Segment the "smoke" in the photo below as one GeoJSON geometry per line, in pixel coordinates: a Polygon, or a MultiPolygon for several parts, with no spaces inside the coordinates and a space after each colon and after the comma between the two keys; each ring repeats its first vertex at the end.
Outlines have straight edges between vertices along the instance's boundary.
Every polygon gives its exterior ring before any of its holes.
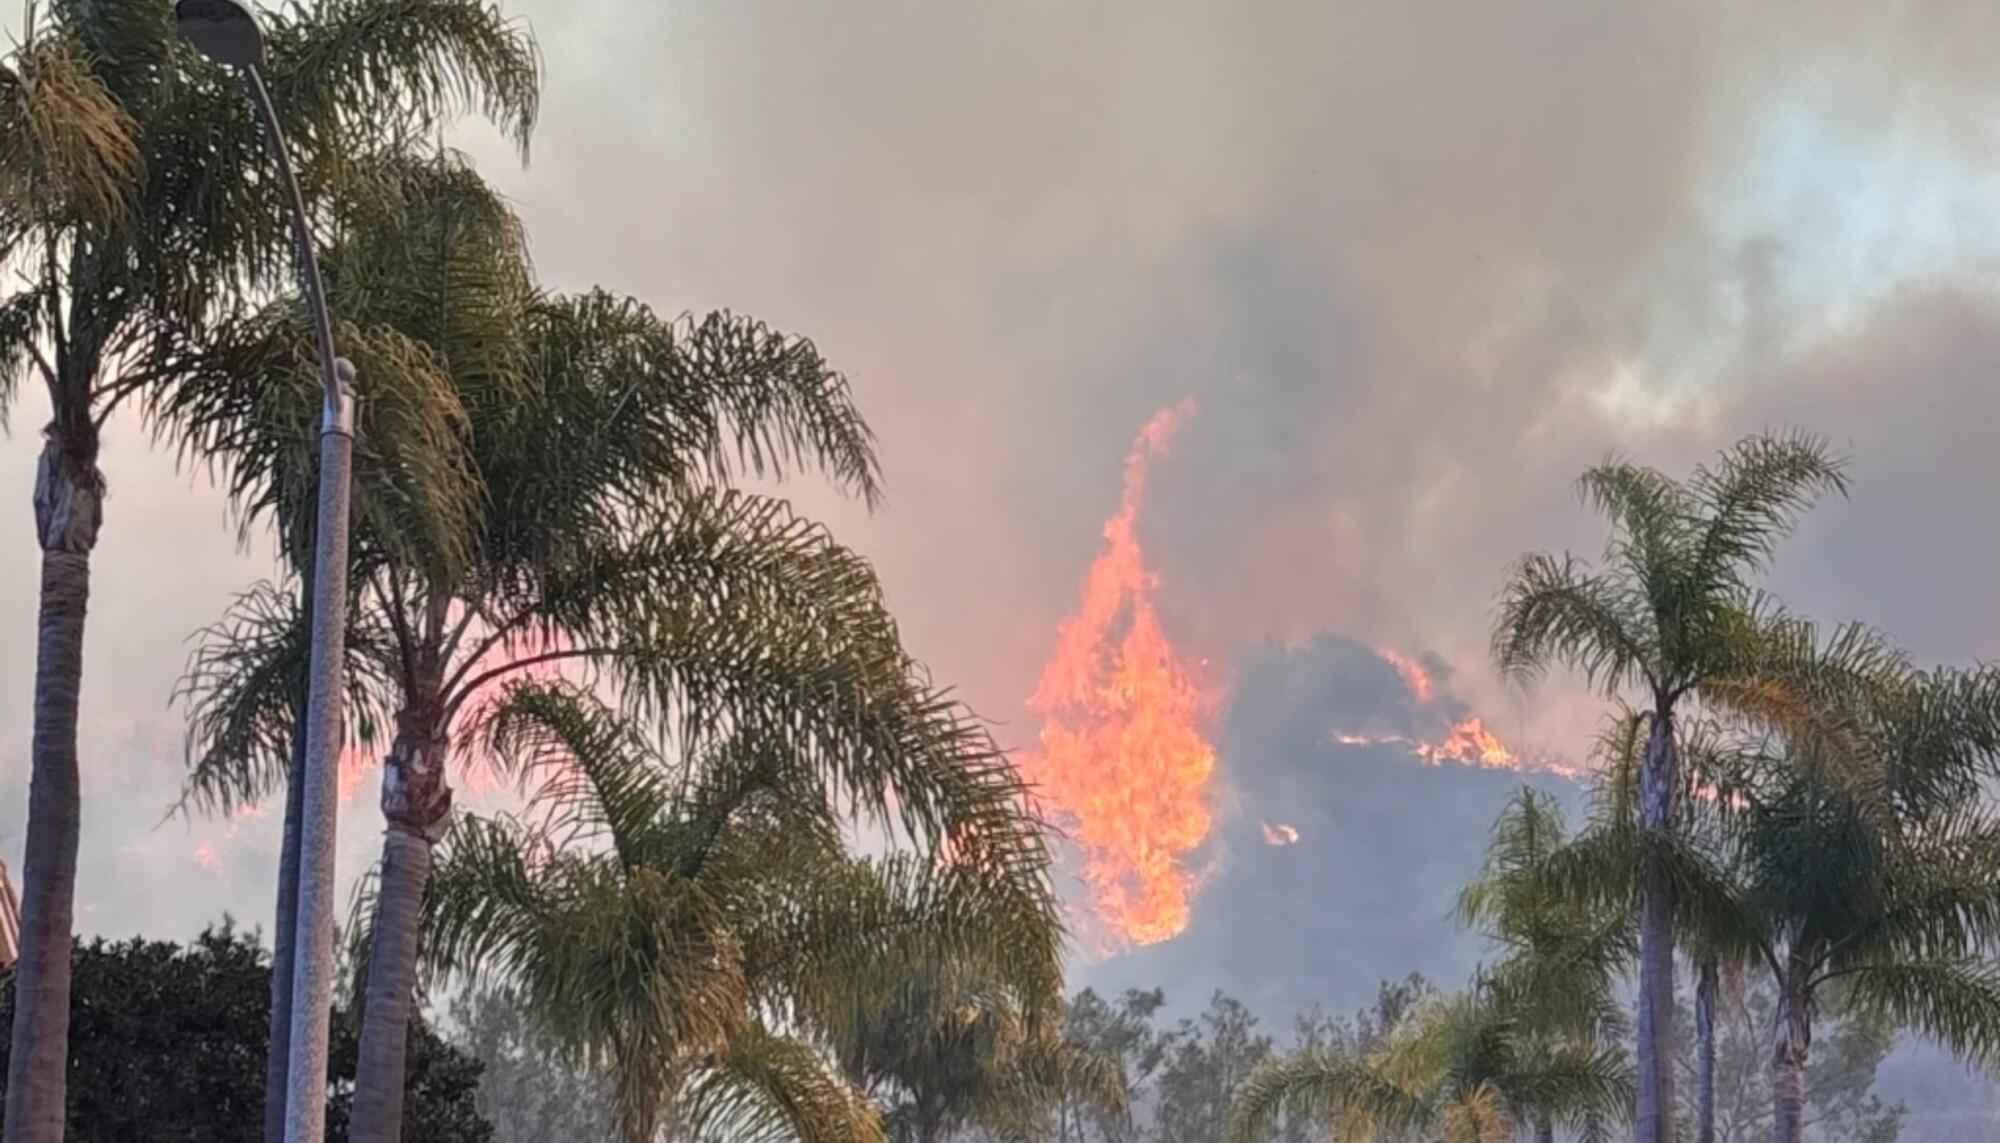
{"type": "MultiPolygon", "coordinates": [[[[1990,656],[2000,625],[1990,584],[2000,556],[1986,501],[2000,466],[1983,435],[2000,411],[1987,372],[1999,349],[2000,188],[1993,179],[2000,14],[1974,1],[1609,5],[1590,0],[1361,4],[1033,1],[1004,5],[648,5],[612,0],[510,0],[541,35],[550,80],[532,167],[517,170],[500,142],[474,130],[462,138],[520,205],[550,284],[626,289],[668,312],[728,306],[810,335],[850,374],[885,450],[891,506],[874,519],[802,482],[786,490],[878,563],[912,646],[1021,747],[1039,730],[1023,707],[1119,492],[1121,446],[1151,412],[1191,393],[1202,407],[1151,484],[1141,537],[1160,577],[1160,623],[1189,656],[1234,665],[1218,763],[1230,849],[1311,871],[1282,922],[1324,921],[1292,983],[1455,969],[1414,942],[1361,964],[1362,921],[1332,912],[1344,892],[1366,893],[1400,855],[1434,902],[1483,833],[1485,794],[1448,814],[1452,791],[1508,789],[1515,775],[1413,765],[1404,754],[1252,740],[1250,709],[1303,736],[1339,712],[1395,724],[1409,691],[1369,647],[1430,648],[1433,678],[1521,753],[1576,754],[1602,707],[1560,679],[1524,695],[1501,685],[1485,663],[1492,598],[1506,564],[1530,547],[1594,552],[1602,534],[1568,491],[1576,471],[1613,449],[1677,471],[1747,430],[1793,424],[1829,435],[1854,457],[1855,497],[1820,510],[1779,562],[1775,587],[1814,614],[1879,622],[1928,659],[1990,656]],[[1355,814],[1418,849],[1322,849],[1355,814]],[[1287,644],[1305,657],[1283,672],[1257,666],[1287,644]],[[1299,765],[1268,776],[1257,761],[1280,747],[1299,765]],[[1297,830],[1295,845],[1264,845],[1261,823],[1297,830]],[[1329,781],[1367,762],[1379,782],[1329,781]],[[1324,631],[1357,641],[1299,652],[1324,631]]],[[[195,862],[122,854],[171,800],[178,739],[165,700],[190,634],[271,563],[235,552],[218,497],[155,453],[132,426],[116,428],[87,659],[85,875],[86,929],[198,925],[196,909],[264,916],[270,893],[255,877],[212,897],[195,862]],[[137,717],[162,733],[133,743],[114,729],[137,717]]],[[[16,432],[0,462],[0,585],[0,770],[16,789],[0,822],[0,854],[18,867],[33,654],[32,431],[16,432]]],[[[347,818],[348,844],[365,855],[377,829],[366,789],[347,818]]],[[[1201,971],[1199,904],[1188,939],[1149,952],[1201,971]]],[[[31,431],[43,413],[30,393],[13,423],[31,431]]]]}

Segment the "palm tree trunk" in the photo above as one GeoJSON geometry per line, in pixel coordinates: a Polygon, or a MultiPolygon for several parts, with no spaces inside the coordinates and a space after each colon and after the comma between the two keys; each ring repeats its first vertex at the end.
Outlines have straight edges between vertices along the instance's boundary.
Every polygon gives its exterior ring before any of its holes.
{"type": "Polygon", "coordinates": [[[1811,1034],[1810,1003],[1801,984],[1802,973],[1795,969],[1779,981],[1779,994],[1775,1019],[1772,1071],[1774,1110],[1774,1143],[1802,1143],[1806,1089],[1806,1070],[1811,1034]]]}
{"type": "MultiPolygon", "coordinates": [[[[432,847],[442,835],[450,810],[450,792],[443,779],[449,744],[438,730],[434,713],[405,713],[396,744],[386,762],[381,803],[387,824],[367,973],[349,1143],[400,1143],[407,1043],[412,1011],[422,900],[431,866],[432,847]]],[[[433,695],[416,707],[418,712],[441,710],[433,695]]]]}
{"type": "Polygon", "coordinates": [[[283,1143],[285,1127],[297,910],[299,887],[300,826],[302,821],[305,707],[303,696],[295,706],[295,735],[287,772],[285,805],[274,932],[263,1135],[264,1143],[283,1143]]]}
{"type": "MultiPolygon", "coordinates": [[[[1643,879],[1639,939],[1640,974],[1637,1028],[1637,1087],[1634,1143],[1675,1143],[1674,1050],[1673,1040],[1674,952],[1671,886],[1660,855],[1647,854],[1643,879]]],[[[1670,829],[1678,760],[1671,713],[1663,710],[1655,713],[1640,776],[1641,827],[1656,839],[1664,838],[1670,829]]]]}
{"type": "Polygon", "coordinates": [[[95,433],[83,433],[80,441],[52,431],[41,454],[33,497],[43,557],[38,610],[38,646],[34,698],[29,810],[22,875],[19,959],[14,971],[15,1001],[4,1115],[0,1136],[7,1143],[61,1143],[65,1122],[73,910],[81,808],[77,736],[90,563],[101,517],[101,478],[95,466],[95,433]]]}
{"type": "Polygon", "coordinates": [[[1695,1009],[1697,1102],[1697,1143],[1715,1143],[1715,1044],[1714,1031],[1715,1005],[1719,988],[1718,969],[1713,960],[1705,960],[1699,965],[1695,1009]]]}
{"type": "Polygon", "coordinates": [[[1535,1143],[1554,1143],[1555,1137],[1555,1131],[1552,1117],[1546,1113],[1542,1113],[1537,1118],[1535,1125],[1535,1143]]]}

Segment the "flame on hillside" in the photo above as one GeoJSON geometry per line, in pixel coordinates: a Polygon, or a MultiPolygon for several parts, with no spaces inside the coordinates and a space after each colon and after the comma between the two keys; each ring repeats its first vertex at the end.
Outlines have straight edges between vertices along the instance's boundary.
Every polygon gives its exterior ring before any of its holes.
{"type": "MultiPolygon", "coordinates": [[[[1480,715],[1468,715],[1452,725],[1443,737],[1428,741],[1399,734],[1371,735],[1342,730],[1332,733],[1330,742],[1353,747],[1398,746],[1430,765],[1437,766],[1448,763],[1479,768],[1549,773],[1576,781],[1584,776],[1581,770],[1557,759],[1540,756],[1523,757],[1490,730],[1480,715]]],[[[1377,648],[1376,655],[1398,671],[1418,705],[1428,704],[1436,695],[1431,678],[1419,664],[1392,651],[1377,648]]]]}
{"type": "Polygon", "coordinates": [[[1152,417],[1125,458],[1122,504],[1102,528],[1106,546],[1087,572],[1077,611],[1059,626],[1056,647],[1028,704],[1042,719],[1040,747],[1021,764],[1079,850],[1093,907],[1118,939],[1145,945],[1169,939],[1186,928],[1197,877],[1187,863],[1210,831],[1209,787],[1216,758],[1200,727],[1203,696],[1163,630],[1154,605],[1158,577],[1148,569],[1135,527],[1149,461],[1163,452],[1178,425],[1194,408],[1190,399],[1152,417]]]}
{"type": "Polygon", "coordinates": [[[1376,648],[1376,654],[1396,669],[1417,702],[1423,704],[1430,702],[1434,696],[1434,687],[1427,671],[1417,662],[1388,649],[1376,648]]]}

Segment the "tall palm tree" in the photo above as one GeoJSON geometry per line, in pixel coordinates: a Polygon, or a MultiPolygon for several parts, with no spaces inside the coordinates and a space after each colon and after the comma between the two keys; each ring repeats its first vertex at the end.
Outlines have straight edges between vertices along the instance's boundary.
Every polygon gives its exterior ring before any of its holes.
{"type": "MultiPolygon", "coordinates": [[[[146,410],[172,434],[186,459],[210,466],[232,496],[246,534],[261,522],[275,522],[290,575],[283,588],[263,584],[239,599],[224,622],[203,632],[177,696],[190,707],[190,803],[223,810],[285,790],[267,1076],[265,1138],[281,1138],[290,1035],[291,937],[297,897],[300,744],[310,624],[306,608],[311,571],[317,458],[311,430],[320,400],[311,331],[296,298],[284,296],[222,320],[182,352],[179,382],[147,395],[146,410]]],[[[450,297],[461,316],[530,290],[524,243],[512,217],[454,157],[418,160],[394,151],[351,158],[340,198],[328,206],[330,238],[324,257],[341,352],[359,364],[350,598],[386,566],[426,567],[441,576],[463,566],[481,493],[466,450],[467,413],[455,380],[431,348],[398,327],[427,296],[450,297]],[[455,229],[465,233],[452,244],[450,260],[434,255],[428,275],[410,259],[411,244],[455,229]]],[[[390,639],[379,615],[364,608],[349,611],[346,730],[354,746],[368,747],[393,720],[390,639]]],[[[519,338],[489,332],[483,339],[457,347],[469,376],[487,359],[519,352],[519,338]]]]}
{"type": "Polygon", "coordinates": [[[1420,1139],[1451,1143],[1507,1143],[1525,1121],[1573,1125],[1593,1136],[1630,1114],[1631,1076],[1619,1051],[1574,1041],[1557,1044],[1535,1035],[1503,995],[1479,985],[1465,993],[1433,999],[1366,1058],[1333,1050],[1307,1049],[1262,1066],[1238,1089],[1231,1108],[1227,1143],[1258,1143],[1282,1117],[1325,1123],[1342,1140],[1420,1139]]]}
{"type": "MultiPolygon", "coordinates": [[[[1675,906],[1677,934],[1692,963],[1695,977],[1694,1034],[1694,1107],[1696,1143],[1714,1143],[1716,1131],[1716,1010],[1725,971],[1736,980],[1749,965],[1750,952],[1730,925],[1714,929],[1718,902],[1710,898],[1720,882],[1685,878],[1678,882],[1675,906]]],[[[1675,798],[1674,839],[1698,852],[1713,852],[1721,843],[1722,821],[1716,813],[1717,785],[1732,768],[1723,759],[1740,759],[1753,749],[1712,718],[1684,721],[1677,731],[1677,753],[1684,760],[1682,786],[1675,798]]],[[[1626,839],[1638,839],[1636,791],[1647,733],[1647,715],[1627,711],[1601,741],[1599,755],[1604,765],[1600,827],[1621,830],[1626,839]]],[[[1636,916],[1639,885],[1623,874],[1633,863],[1632,854],[1616,855],[1615,850],[1598,855],[1620,863],[1621,869],[1601,871],[1602,884],[1625,887],[1625,908],[1636,916]]],[[[1875,654],[1874,643],[1862,638],[1857,644],[1875,654]]],[[[1589,842],[1578,848],[1588,854],[1589,842]]]]}
{"type": "MultiPolygon", "coordinates": [[[[1652,469],[1613,459],[1584,473],[1579,490],[1612,524],[1603,566],[1595,569],[1573,556],[1528,555],[1514,568],[1503,591],[1492,647],[1499,666],[1510,675],[1530,678],[1555,663],[1573,668],[1609,697],[1639,691],[1650,719],[1639,792],[1642,826],[1658,839],[1669,834],[1680,770],[1674,730],[1684,705],[1692,701],[1784,722],[1797,722],[1807,695],[1784,684],[1772,656],[1791,642],[1772,633],[1776,620],[1752,584],[1799,515],[1824,493],[1845,491],[1844,467],[1816,438],[1760,436],[1743,441],[1681,483],[1652,469]]],[[[1638,1080],[1637,1143],[1673,1143],[1673,887],[1662,862],[1645,857],[1639,925],[1638,1080]]]]}
{"type": "MultiPolygon", "coordinates": [[[[97,462],[103,425],[125,400],[179,380],[179,344],[202,329],[231,298],[281,280],[292,250],[263,162],[262,135],[234,84],[179,43],[167,5],[150,0],[52,0],[44,15],[31,7],[26,37],[0,66],[0,252],[20,281],[0,305],[0,408],[29,376],[43,381],[51,406],[33,497],[42,556],[29,822],[23,877],[22,945],[4,1130],[5,1141],[55,1140],[61,1131],[68,1018],[68,969],[80,807],[76,733],[91,555],[99,534],[106,479],[97,462]]],[[[320,0],[275,13],[268,24],[266,76],[281,117],[301,147],[305,181],[317,202],[339,177],[341,155],[359,138],[399,132],[428,134],[463,106],[483,111],[525,141],[536,111],[536,63],[527,38],[481,0],[320,0]]]]}
{"type": "MultiPolygon", "coordinates": [[[[1628,905],[1565,895],[1549,876],[1549,863],[1568,841],[1561,807],[1554,797],[1523,787],[1498,817],[1481,872],[1460,894],[1457,910],[1461,923],[1476,926],[1502,950],[1501,959],[1484,973],[1484,984],[1505,1008],[1516,1013],[1523,1034],[1551,1051],[1569,1043],[1601,1048],[1621,1042],[1627,1024],[1615,988],[1634,955],[1634,911],[1628,905]]],[[[1552,1143],[1556,1123],[1546,1109],[1538,1112],[1533,1126],[1539,1143],[1552,1143]]]]}
{"type": "MultiPolygon", "coordinates": [[[[182,805],[223,811],[285,791],[267,1061],[265,1139],[281,1138],[290,1038],[291,953],[297,895],[303,724],[305,707],[317,457],[311,429],[320,399],[311,331],[290,297],[221,321],[186,357],[178,384],[148,396],[146,410],[171,431],[186,460],[206,464],[222,479],[239,511],[245,535],[263,521],[277,522],[288,576],[283,588],[263,584],[238,599],[227,621],[204,631],[176,696],[189,706],[192,781],[182,805]]],[[[343,354],[360,363],[349,597],[384,563],[459,564],[480,493],[463,446],[467,418],[458,390],[427,349],[389,324],[337,324],[343,354]]],[[[384,260],[401,256],[418,219],[457,209],[473,212],[486,200],[479,194],[451,202],[451,164],[429,165],[378,156],[357,167],[332,214],[327,263],[338,315],[380,319],[353,299],[384,260]]],[[[346,637],[346,733],[353,747],[370,748],[394,714],[377,703],[394,681],[380,671],[388,632],[375,628],[367,611],[355,611],[346,637]]],[[[525,259],[516,245],[459,261],[454,286],[470,296],[497,281],[525,286],[525,259]]]]}
{"type": "MultiPolygon", "coordinates": [[[[425,902],[425,962],[434,973],[485,974],[516,988],[559,1044],[610,1075],[623,1137],[646,1143],[670,1117],[741,1139],[767,1127],[815,1140],[879,1140],[882,1124],[820,1049],[856,990],[871,995],[891,988],[909,965],[962,957],[1042,989],[1059,987],[1059,933],[1035,821],[1009,775],[1000,771],[946,794],[968,846],[963,850],[860,860],[846,852],[843,804],[853,792],[897,788],[927,801],[939,795],[883,771],[836,774],[808,756],[738,736],[697,757],[669,762],[640,728],[581,687],[523,682],[512,686],[480,721],[481,747],[534,790],[523,816],[461,819],[446,839],[425,902]],[[994,842],[1027,860],[972,858],[994,842]]],[[[962,724],[945,728],[947,758],[981,771],[993,756],[982,732],[962,724]]]]}
{"type": "MultiPolygon", "coordinates": [[[[813,465],[872,502],[877,488],[873,443],[840,378],[807,343],[730,314],[667,322],[637,303],[601,292],[562,298],[531,288],[511,215],[470,172],[447,158],[426,165],[381,233],[329,258],[333,288],[356,329],[392,331],[384,344],[448,379],[463,407],[463,457],[481,495],[466,518],[395,509],[361,525],[410,532],[380,549],[406,555],[357,569],[358,651],[378,658],[363,678],[389,681],[368,701],[394,724],[383,784],[385,836],[353,1126],[355,1139],[394,1138],[421,902],[433,846],[449,825],[448,761],[495,688],[528,672],[569,669],[600,681],[698,752],[724,732],[780,743],[856,787],[861,803],[887,815],[892,804],[882,774],[901,775],[892,817],[927,832],[956,821],[941,791],[984,780],[942,749],[961,716],[906,656],[871,569],[778,501],[729,490],[739,470],[780,476],[813,465]]],[[[254,433],[260,402],[242,394],[297,383],[289,365],[274,376],[243,368],[210,370],[215,385],[187,399],[180,413],[224,437],[254,433]]],[[[242,658],[202,684],[217,711],[283,700],[255,687],[262,664],[242,658]]],[[[226,791],[273,767],[227,751],[205,758],[194,783],[226,791]]],[[[275,474],[289,445],[280,439],[258,463],[275,474]]]]}

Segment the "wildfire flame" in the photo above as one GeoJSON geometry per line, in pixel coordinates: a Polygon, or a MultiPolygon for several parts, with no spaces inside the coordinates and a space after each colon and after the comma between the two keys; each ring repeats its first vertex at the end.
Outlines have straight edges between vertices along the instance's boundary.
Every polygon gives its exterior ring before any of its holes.
{"type": "Polygon", "coordinates": [[[1376,654],[1395,668],[1418,703],[1423,704],[1430,702],[1434,695],[1433,684],[1426,670],[1417,662],[1388,649],[1376,648],[1376,654]]]}
{"type": "Polygon", "coordinates": [[[1489,768],[1520,769],[1520,763],[1515,754],[1487,729],[1479,716],[1472,716],[1454,725],[1446,738],[1438,742],[1422,744],[1415,750],[1418,755],[1434,765],[1449,761],[1489,768]]]}
{"type": "Polygon", "coordinates": [[[1261,822],[1260,829],[1263,839],[1268,846],[1283,847],[1296,844],[1300,838],[1299,830],[1290,825],[1261,822]]]}
{"type": "Polygon", "coordinates": [[[1215,763],[1214,752],[1201,730],[1202,695],[1163,631],[1153,602],[1159,579],[1148,569],[1135,527],[1149,461],[1164,452],[1175,429],[1194,409],[1189,399],[1152,417],[1125,458],[1122,503],[1102,529],[1106,546],[1087,573],[1078,608],[1058,629],[1057,643],[1028,706],[1043,717],[1039,750],[1023,760],[1023,770],[1055,810],[1083,858],[1083,876],[1097,914],[1124,940],[1146,945],[1172,938],[1187,926],[1196,877],[1187,860],[1210,832],[1208,790],[1215,763]]]}
{"type": "MultiPolygon", "coordinates": [[[[1580,769],[1549,757],[1523,757],[1508,746],[1484,724],[1482,716],[1470,715],[1453,724],[1442,738],[1432,741],[1396,734],[1369,735],[1343,730],[1334,731],[1329,740],[1335,744],[1354,747],[1398,746],[1430,765],[1454,764],[1489,769],[1543,772],[1574,780],[1584,777],[1580,769]]],[[[1417,703],[1428,704],[1436,695],[1431,679],[1418,663],[1393,651],[1377,648],[1375,654],[1398,671],[1417,703]]]]}

